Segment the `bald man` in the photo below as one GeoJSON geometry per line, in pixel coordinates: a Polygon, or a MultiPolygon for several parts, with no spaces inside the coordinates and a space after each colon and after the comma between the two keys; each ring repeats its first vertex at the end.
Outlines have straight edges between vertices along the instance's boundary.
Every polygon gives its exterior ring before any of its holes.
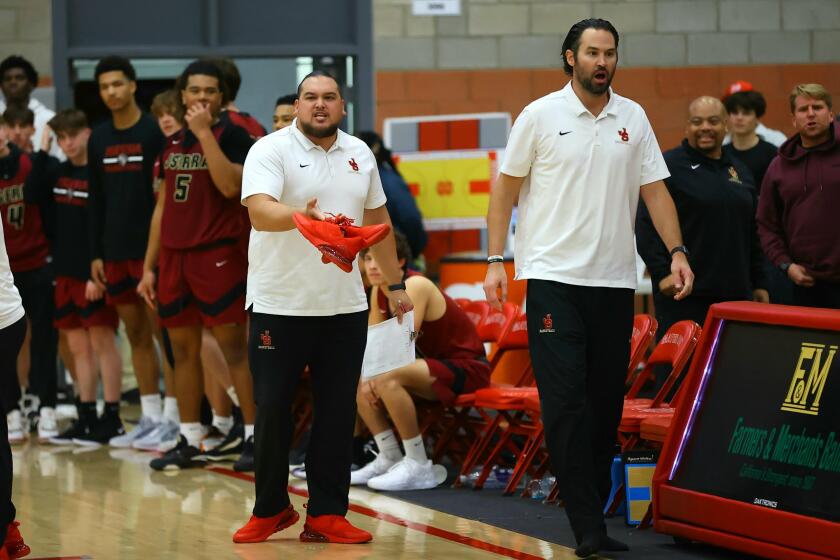
{"type": "Polygon", "coordinates": [[[742,300],[769,301],[762,265],[762,255],[757,234],[755,219],[758,189],[748,168],[741,162],[722,152],[722,145],[727,132],[728,115],[722,102],[714,97],[704,96],[696,99],[689,105],[684,138],[681,145],[663,154],[671,176],[664,181],[676,205],[684,242],[691,252],[689,260],[696,276],[693,293],[683,300],[675,301],[672,297],[676,290],[670,267],[671,259],[655,230],[644,203],[640,202],[636,228],[638,250],[650,272],[659,329],[658,339],[678,320],[691,319],[702,325],[710,305],[721,301],[742,300]]]}

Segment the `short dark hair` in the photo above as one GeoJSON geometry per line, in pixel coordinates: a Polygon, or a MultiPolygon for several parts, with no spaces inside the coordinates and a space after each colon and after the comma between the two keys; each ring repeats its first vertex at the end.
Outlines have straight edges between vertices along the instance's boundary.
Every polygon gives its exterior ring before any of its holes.
{"type": "MultiPolygon", "coordinates": [[[[396,249],[397,260],[405,259],[405,263],[402,268],[404,275],[408,266],[412,262],[413,256],[412,251],[409,243],[406,237],[402,232],[395,228],[393,228],[394,237],[396,249]]],[[[363,249],[359,254],[363,259],[370,250],[369,247],[363,249]]]]}
{"type": "Polygon", "coordinates": [[[275,107],[282,105],[294,105],[294,102],[298,100],[298,96],[296,93],[292,93],[279,97],[275,103],[275,107]]]}
{"type": "Polygon", "coordinates": [[[105,73],[115,71],[121,71],[130,81],[136,81],[136,73],[135,69],[129,60],[125,57],[114,55],[109,55],[100,60],[95,67],[94,76],[97,83],[100,76],[105,73]]]}
{"type": "Polygon", "coordinates": [[[27,125],[34,126],[34,113],[31,109],[17,105],[9,105],[3,114],[4,121],[10,126],[19,125],[27,125]]]}
{"type": "Polygon", "coordinates": [[[218,65],[205,59],[199,59],[189,64],[184,70],[177,80],[177,89],[182,91],[186,89],[189,77],[195,75],[204,75],[216,78],[222,95],[222,100],[223,104],[227,103],[230,99],[227,84],[218,65]]]}
{"type": "Polygon", "coordinates": [[[300,82],[297,89],[297,96],[299,97],[301,93],[303,84],[307,79],[315,77],[326,77],[334,80],[337,86],[340,98],[343,98],[343,91],[342,86],[336,77],[329,73],[322,70],[315,70],[306,75],[300,82]]]}
{"type": "Polygon", "coordinates": [[[610,32],[613,36],[615,40],[615,47],[618,48],[619,42],[619,35],[615,27],[608,20],[597,18],[590,18],[579,21],[572,26],[567,34],[563,43],[561,51],[564,71],[569,76],[573,76],[573,68],[568,62],[566,58],[566,51],[571,50],[576,57],[583,32],[588,29],[605,30],[610,32]]]}
{"type": "Polygon", "coordinates": [[[56,134],[65,133],[73,131],[77,131],[88,127],[88,123],[87,118],[84,112],[78,109],[70,108],[58,112],[47,124],[56,134]]]}
{"type": "Polygon", "coordinates": [[[221,58],[206,58],[202,59],[210,62],[216,65],[221,72],[222,78],[226,85],[228,90],[228,101],[234,101],[238,94],[242,81],[241,75],[236,65],[232,59],[223,57],[221,58]]]}
{"type": "Polygon", "coordinates": [[[27,79],[33,87],[36,87],[38,82],[38,74],[31,62],[19,55],[11,55],[4,59],[0,64],[0,80],[2,80],[8,70],[15,68],[19,68],[23,70],[26,75],[27,79]]]}
{"type": "Polygon", "coordinates": [[[757,118],[761,118],[766,113],[766,102],[763,96],[758,92],[751,90],[749,91],[742,91],[734,93],[725,98],[724,104],[728,113],[731,114],[740,109],[754,112],[757,118]]]}

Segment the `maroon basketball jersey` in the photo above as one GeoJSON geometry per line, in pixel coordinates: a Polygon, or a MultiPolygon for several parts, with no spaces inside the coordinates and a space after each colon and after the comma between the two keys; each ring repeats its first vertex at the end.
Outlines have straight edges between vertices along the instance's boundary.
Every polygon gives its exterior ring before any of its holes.
{"type": "Polygon", "coordinates": [[[20,153],[17,172],[14,176],[6,180],[0,179],[0,208],[10,266],[13,273],[23,272],[36,269],[46,264],[49,253],[49,245],[43,227],[40,209],[38,205],[24,202],[24,184],[32,168],[31,160],[27,154],[20,153]]]}
{"type": "MultiPolygon", "coordinates": [[[[161,245],[171,249],[190,249],[209,245],[222,241],[235,241],[241,237],[243,226],[239,197],[225,198],[212,181],[205,156],[199,141],[189,131],[185,130],[168,139],[161,157],[167,199],[165,203],[161,226],[161,245]]],[[[225,140],[240,134],[250,141],[242,129],[219,122],[211,129],[223,152],[234,163],[241,163],[247,153],[247,148],[243,148],[241,139],[225,140]]]]}
{"type": "MultiPolygon", "coordinates": [[[[417,334],[416,347],[422,353],[422,357],[434,359],[476,359],[485,357],[485,351],[475,326],[466,314],[454,300],[441,291],[446,303],[446,309],[444,315],[435,321],[423,321],[417,334]]],[[[378,307],[385,317],[391,317],[387,298],[382,290],[378,290],[378,307]]],[[[416,274],[409,272],[409,277],[416,274]]]]}
{"type": "Polygon", "coordinates": [[[253,140],[257,140],[268,133],[265,129],[254,117],[247,113],[232,111],[224,111],[233,125],[238,126],[246,130],[253,140]]]}

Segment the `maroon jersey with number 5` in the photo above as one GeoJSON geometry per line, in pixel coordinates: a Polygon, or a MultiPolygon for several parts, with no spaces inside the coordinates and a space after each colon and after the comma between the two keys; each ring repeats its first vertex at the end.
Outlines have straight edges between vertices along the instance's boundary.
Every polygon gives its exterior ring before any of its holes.
{"type": "Polygon", "coordinates": [[[46,264],[49,253],[49,243],[44,231],[39,205],[24,202],[24,188],[26,180],[32,169],[30,156],[21,152],[14,146],[10,146],[11,154],[2,160],[0,176],[0,209],[6,244],[11,269],[13,273],[23,272],[36,269],[46,264]]]}
{"type": "MultiPolygon", "coordinates": [[[[213,182],[201,144],[191,132],[185,129],[169,138],[161,155],[161,173],[165,182],[166,197],[161,226],[161,246],[171,249],[182,250],[204,247],[226,240],[234,241],[242,236],[242,225],[239,197],[225,198],[213,182]]],[[[253,141],[245,130],[222,120],[212,127],[212,131],[223,153],[233,163],[242,165],[253,141]]]]}

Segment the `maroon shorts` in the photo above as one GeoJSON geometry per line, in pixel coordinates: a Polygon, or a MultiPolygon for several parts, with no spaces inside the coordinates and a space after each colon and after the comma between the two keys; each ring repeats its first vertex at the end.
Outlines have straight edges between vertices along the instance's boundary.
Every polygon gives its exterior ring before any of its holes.
{"type": "Polygon", "coordinates": [[[474,392],[479,389],[489,386],[490,368],[488,361],[484,358],[476,359],[425,359],[431,374],[435,379],[432,388],[442,404],[451,405],[459,394],[474,392]]]}
{"type": "Polygon", "coordinates": [[[95,301],[86,300],[85,293],[86,282],[74,278],[59,276],[56,279],[55,292],[55,313],[54,326],[59,329],[65,329],[88,328],[98,326],[109,327],[116,330],[119,320],[115,308],[106,302],[105,298],[95,301]]]}
{"type": "Polygon", "coordinates": [[[134,304],[142,302],[142,300],[136,291],[137,286],[142,278],[143,274],[143,259],[136,260],[112,261],[105,261],[105,274],[107,282],[107,294],[106,299],[108,304],[113,305],[134,304]]]}
{"type": "Polygon", "coordinates": [[[243,254],[238,243],[233,242],[202,249],[174,250],[161,247],[159,259],[159,270],[157,291],[160,325],[167,328],[202,325],[208,327],[226,324],[245,324],[246,319],[245,302],[245,292],[247,273],[247,259],[243,254]]]}

